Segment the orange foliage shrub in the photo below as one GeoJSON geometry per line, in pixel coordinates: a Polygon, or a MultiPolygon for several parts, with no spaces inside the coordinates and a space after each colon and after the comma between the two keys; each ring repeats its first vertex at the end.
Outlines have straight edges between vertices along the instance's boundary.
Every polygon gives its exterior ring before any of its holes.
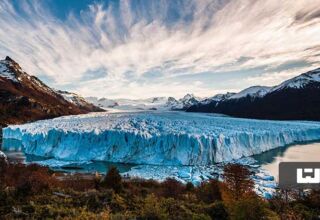
{"type": "Polygon", "coordinates": [[[183,193],[185,189],[185,186],[180,182],[172,178],[168,178],[163,182],[161,184],[161,188],[160,195],[164,197],[179,198],[183,193]]]}
{"type": "Polygon", "coordinates": [[[212,203],[218,200],[221,200],[220,181],[216,180],[213,179],[206,182],[202,182],[198,188],[197,187],[196,194],[198,199],[207,203],[212,203]]]}
{"type": "Polygon", "coordinates": [[[62,179],[60,182],[60,187],[63,188],[68,189],[72,189],[76,191],[86,191],[90,189],[95,189],[96,187],[96,183],[94,178],[88,178],[84,179],[81,175],[82,174],[75,174],[70,176],[62,178],[62,179]]]}
{"type": "Polygon", "coordinates": [[[222,187],[223,191],[226,196],[231,197],[228,199],[237,200],[238,200],[243,196],[247,194],[252,194],[253,192],[254,183],[250,177],[251,173],[249,169],[246,167],[242,165],[238,164],[227,164],[224,168],[224,181],[222,187]]]}
{"type": "Polygon", "coordinates": [[[40,193],[53,187],[57,186],[58,182],[55,177],[51,174],[50,170],[46,167],[34,164],[27,165],[19,164],[9,164],[4,171],[3,176],[3,181],[6,186],[15,187],[19,193],[24,195],[40,193]]]}

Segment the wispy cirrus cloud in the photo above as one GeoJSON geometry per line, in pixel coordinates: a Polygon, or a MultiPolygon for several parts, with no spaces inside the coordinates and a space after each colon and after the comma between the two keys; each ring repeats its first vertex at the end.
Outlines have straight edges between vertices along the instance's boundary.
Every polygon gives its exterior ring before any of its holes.
{"type": "Polygon", "coordinates": [[[296,74],[300,71],[313,68],[320,64],[319,50],[320,46],[320,0],[309,1],[273,0],[258,1],[254,0],[178,1],[142,1],[136,0],[128,1],[91,3],[78,12],[70,11],[64,19],[59,18],[51,9],[52,2],[36,1],[19,1],[19,6],[8,0],[2,0],[0,4],[0,56],[10,55],[20,63],[27,71],[43,78],[52,86],[75,91],[87,96],[126,97],[133,98],[170,95],[179,97],[190,91],[201,96],[209,96],[218,92],[235,91],[254,84],[275,84],[296,74]]]}

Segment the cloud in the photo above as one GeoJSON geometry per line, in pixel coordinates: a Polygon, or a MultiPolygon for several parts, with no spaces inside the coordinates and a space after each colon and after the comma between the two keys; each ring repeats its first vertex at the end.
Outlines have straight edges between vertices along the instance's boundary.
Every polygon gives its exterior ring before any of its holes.
{"type": "Polygon", "coordinates": [[[295,17],[295,21],[299,23],[303,22],[306,23],[304,22],[309,22],[313,20],[318,19],[319,21],[320,17],[320,9],[318,8],[313,8],[315,9],[307,10],[303,10],[298,12],[295,17]]]}
{"type": "Polygon", "coordinates": [[[197,1],[185,0],[178,1],[160,0],[141,1],[137,0],[113,2],[106,4],[94,3],[83,9],[78,15],[70,11],[65,19],[58,18],[50,9],[50,4],[42,1],[24,1],[17,6],[8,0],[2,0],[0,4],[0,56],[10,55],[15,59],[30,73],[40,76],[50,85],[60,89],[71,89],[85,96],[146,98],[152,96],[182,96],[186,93],[191,92],[201,96],[210,96],[227,90],[236,91],[260,82],[275,84],[303,70],[320,65],[319,49],[320,45],[320,22],[319,18],[320,0],[307,1],[275,0],[256,1],[252,0],[201,0],[197,1]],[[285,65],[297,61],[304,65],[285,65]],[[262,71],[251,71],[253,69],[262,71]]]}

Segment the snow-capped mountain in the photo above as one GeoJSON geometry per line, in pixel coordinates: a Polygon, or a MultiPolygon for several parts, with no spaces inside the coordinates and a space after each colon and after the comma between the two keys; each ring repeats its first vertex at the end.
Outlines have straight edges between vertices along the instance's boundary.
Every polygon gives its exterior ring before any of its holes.
{"type": "Polygon", "coordinates": [[[179,99],[180,106],[181,107],[176,109],[187,109],[193,105],[198,104],[202,99],[193,95],[194,94],[188,94],[183,97],[184,98],[179,99]]]}
{"type": "Polygon", "coordinates": [[[190,107],[187,111],[192,112],[205,112],[220,113],[238,117],[269,119],[285,119],[320,120],[320,68],[318,68],[283,82],[279,85],[272,87],[256,86],[245,89],[238,93],[231,95],[226,94],[222,99],[223,95],[214,96],[190,107]]]}
{"type": "Polygon", "coordinates": [[[290,89],[288,88],[295,89],[302,89],[311,85],[311,84],[315,86],[316,87],[320,87],[320,68],[316,68],[318,69],[313,70],[283,82],[279,85],[272,88],[272,91],[275,91],[285,89],[290,89]]]}
{"type": "Polygon", "coordinates": [[[22,123],[34,120],[49,118],[65,115],[86,113],[90,111],[89,109],[80,108],[75,104],[66,100],[65,98],[39,80],[37,77],[29,75],[23,71],[19,64],[14,61],[10,57],[6,57],[4,60],[0,60],[0,125],[22,123]]]}
{"type": "Polygon", "coordinates": [[[250,87],[241,91],[240,92],[233,95],[227,98],[230,99],[237,99],[249,96],[250,97],[254,98],[256,97],[260,98],[266,95],[271,89],[271,87],[261,86],[254,86],[250,87]]]}
{"type": "Polygon", "coordinates": [[[218,94],[210,98],[203,99],[203,100],[198,103],[199,104],[208,104],[213,101],[219,102],[227,99],[236,94],[237,93],[233,93],[229,92],[225,94],[218,94]]]}
{"type": "Polygon", "coordinates": [[[166,106],[167,106],[171,109],[172,109],[179,106],[180,104],[178,100],[173,97],[168,97],[166,104],[166,106]]]}
{"type": "Polygon", "coordinates": [[[81,109],[91,112],[97,112],[102,111],[104,110],[87,101],[82,97],[75,93],[64,91],[59,90],[56,92],[63,96],[63,98],[69,102],[74,104],[80,108],[81,109]]]}
{"type": "Polygon", "coordinates": [[[201,99],[191,94],[187,94],[182,98],[178,100],[173,97],[154,97],[146,99],[112,99],[91,97],[86,98],[87,101],[93,103],[93,104],[102,108],[110,110],[110,109],[126,111],[141,110],[184,110],[195,104],[197,104],[201,99]]]}
{"type": "Polygon", "coordinates": [[[88,97],[85,99],[89,102],[93,103],[93,104],[102,108],[105,109],[112,111],[127,111],[148,110],[154,110],[163,109],[165,108],[167,99],[163,97],[158,97],[146,99],[117,99],[99,98],[101,99],[94,97],[88,97]]]}
{"type": "Polygon", "coordinates": [[[112,108],[118,106],[119,104],[115,101],[111,99],[104,98],[100,98],[100,99],[96,97],[86,97],[85,100],[91,103],[93,103],[93,104],[102,108],[112,108]]]}

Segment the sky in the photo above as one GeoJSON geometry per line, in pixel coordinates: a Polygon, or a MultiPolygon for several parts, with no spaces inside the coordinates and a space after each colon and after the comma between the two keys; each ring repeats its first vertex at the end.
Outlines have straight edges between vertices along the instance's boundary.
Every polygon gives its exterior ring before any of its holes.
{"type": "Polygon", "coordinates": [[[188,93],[203,97],[209,97],[218,93],[235,92],[254,85],[272,86],[301,73],[320,67],[320,0],[166,0],[125,0],[121,1],[83,0],[0,0],[0,57],[9,56],[18,62],[27,73],[35,75],[51,87],[78,93],[83,96],[91,96],[113,98],[145,98],[159,96],[181,97],[188,93]]]}

